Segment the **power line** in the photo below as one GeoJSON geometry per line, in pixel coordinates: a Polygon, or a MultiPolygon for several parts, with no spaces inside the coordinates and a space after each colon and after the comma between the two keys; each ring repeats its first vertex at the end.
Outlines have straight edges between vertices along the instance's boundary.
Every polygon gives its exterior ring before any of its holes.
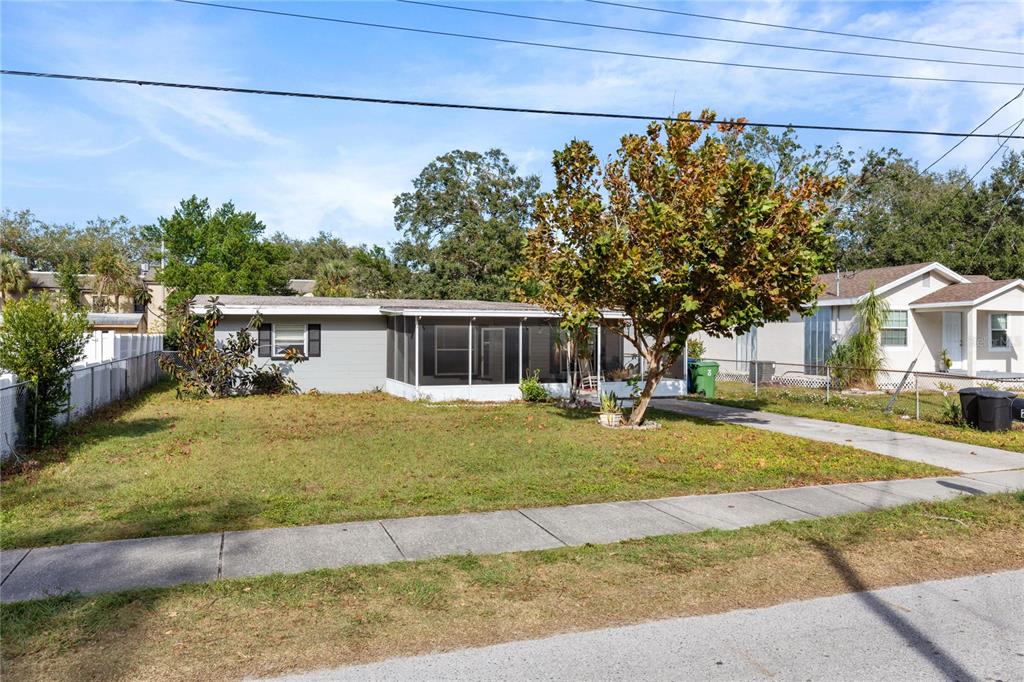
{"type": "Polygon", "coordinates": [[[981,52],[1001,54],[1020,55],[1024,53],[1015,51],[976,47],[902,39],[812,28],[770,23],[726,17],[635,5],[607,0],[587,0],[593,3],[645,11],[693,17],[711,20],[806,32],[904,44],[981,52]]]}
{"type": "MultiPolygon", "coordinates": [[[[984,120],[976,126],[970,133],[974,133],[988,122],[1000,112],[1014,101],[1024,95],[1024,88],[1016,95],[1005,102],[984,120]]],[[[938,158],[921,171],[920,174],[927,172],[938,163],[965,142],[969,138],[965,137],[950,148],[938,158]]],[[[1001,133],[1007,129],[1005,127],[1001,133]]]]}
{"type": "MultiPolygon", "coordinates": [[[[997,147],[993,152],[971,177],[964,183],[960,185],[952,195],[947,199],[933,212],[929,218],[931,220],[937,217],[945,217],[945,215],[952,206],[952,202],[957,199],[968,186],[973,186],[973,182],[1003,148],[1010,139],[1016,139],[1014,135],[1021,126],[1024,125],[1024,119],[1018,121],[1009,135],[1002,139],[997,147]]],[[[995,221],[993,220],[992,224],[986,234],[982,241],[982,244],[995,221]]],[[[1011,191],[1007,198],[1008,201],[1013,192],[1011,191]]],[[[924,173],[918,173],[919,178],[924,173]]]]}
{"type": "MultiPolygon", "coordinates": [[[[520,107],[380,98],[294,91],[288,91],[148,80],[12,70],[2,69],[0,75],[132,85],[242,94],[352,102],[481,111],[645,121],[666,119],[665,115],[648,115],[599,112],[543,109],[520,107]]],[[[827,131],[949,137],[967,137],[1009,139],[1024,139],[1024,136],[935,131],[806,124],[772,123],[745,121],[745,126],[802,130],[822,130],[827,131]]],[[[695,118],[672,118],[683,122],[698,123],[718,123],[726,121],[695,118]]]]}
{"type": "Polygon", "coordinates": [[[719,61],[583,47],[495,37],[352,20],[247,7],[195,0],[174,0],[180,3],[270,15],[329,22],[348,25],[447,37],[586,53],[630,57],[657,60],[798,73],[931,82],[1024,86],[1024,82],[1010,81],[997,81],[919,76],[881,74],[864,72],[853,72],[719,61]]]}
{"type": "Polygon", "coordinates": [[[935,63],[1014,69],[1024,69],[1022,65],[1001,64],[954,60],[832,49],[800,46],[704,36],[637,28],[570,20],[444,4],[419,0],[395,0],[400,3],[466,12],[567,25],[669,37],[733,44],[821,53],[935,63]]]}
{"type": "Polygon", "coordinates": [[[976,265],[983,249],[997,222],[1002,216],[1009,204],[1010,200],[1018,190],[1018,183],[1015,181],[1010,183],[1010,190],[1004,198],[999,208],[990,221],[981,239],[978,244],[971,262],[976,265]]]}
{"type": "Polygon", "coordinates": [[[1024,119],[1019,119],[1016,121],[1012,122],[1001,130],[997,135],[1002,135],[1000,134],[1004,133],[1012,127],[1014,127],[1015,124],[1019,122],[1024,121],[1024,119]]]}
{"type": "Polygon", "coordinates": [[[976,178],[984,169],[1005,146],[1009,139],[1015,139],[1014,135],[1021,126],[1024,125],[1024,118],[1018,122],[1009,135],[1002,139],[996,149],[971,177],[968,182],[958,190],[957,195],[965,189],[967,185],[972,184],[976,178]]]}

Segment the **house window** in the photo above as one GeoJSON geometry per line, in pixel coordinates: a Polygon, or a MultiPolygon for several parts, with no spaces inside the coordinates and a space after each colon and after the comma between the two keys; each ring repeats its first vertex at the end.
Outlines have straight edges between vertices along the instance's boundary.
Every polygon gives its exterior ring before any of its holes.
{"type": "Polygon", "coordinates": [[[813,315],[804,318],[804,372],[813,375],[824,375],[826,371],[825,365],[829,358],[831,350],[831,328],[834,307],[822,307],[817,309],[813,315]]]}
{"type": "Polygon", "coordinates": [[[994,313],[989,315],[989,345],[991,350],[1006,350],[1009,348],[1008,325],[1008,315],[1005,313],[994,313]]]}
{"type": "Polygon", "coordinates": [[[893,310],[888,313],[887,318],[883,324],[881,331],[881,345],[885,347],[906,347],[908,344],[908,312],[904,310],[893,310]]]}
{"type": "MultiPolygon", "coordinates": [[[[470,359],[470,319],[434,318],[425,318],[420,321],[419,368],[419,385],[467,385],[469,381],[470,359]]],[[[414,326],[415,320],[409,320],[409,327],[414,326]]],[[[410,342],[414,344],[414,339],[410,338],[410,342]]]]}
{"type": "Polygon", "coordinates": [[[304,356],[306,353],[305,343],[306,339],[306,328],[304,324],[288,323],[277,323],[273,325],[273,353],[274,357],[281,357],[290,349],[304,356]]]}
{"type": "Polygon", "coordinates": [[[435,333],[435,376],[460,376],[466,374],[469,359],[469,342],[468,327],[460,325],[437,325],[435,333]]]}

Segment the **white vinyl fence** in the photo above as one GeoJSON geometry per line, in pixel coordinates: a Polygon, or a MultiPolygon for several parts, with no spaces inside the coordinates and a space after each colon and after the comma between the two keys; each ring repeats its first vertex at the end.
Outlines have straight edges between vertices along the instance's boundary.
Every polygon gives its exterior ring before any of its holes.
{"type": "MultiPolygon", "coordinates": [[[[159,360],[162,350],[152,351],[74,368],[70,382],[70,402],[57,421],[63,426],[83,417],[96,410],[110,404],[125,400],[157,382],[161,375],[159,360]]],[[[33,442],[33,434],[26,432],[26,415],[33,407],[27,381],[0,387],[0,461],[4,460],[17,449],[33,442]]]]}
{"type": "Polygon", "coordinates": [[[163,334],[128,334],[94,331],[88,335],[82,358],[75,366],[89,365],[141,355],[163,349],[163,334]]]}

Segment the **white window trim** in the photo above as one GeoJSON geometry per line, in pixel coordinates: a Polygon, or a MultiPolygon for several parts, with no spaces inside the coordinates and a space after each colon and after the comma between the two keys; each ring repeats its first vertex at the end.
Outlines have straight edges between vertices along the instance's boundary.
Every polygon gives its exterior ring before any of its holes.
{"type": "MultiPolygon", "coordinates": [[[[282,354],[277,354],[277,333],[278,323],[271,323],[271,359],[282,359],[286,356],[282,354]]],[[[303,330],[303,342],[302,357],[308,357],[308,324],[302,322],[303,330]]]]}
{"type": "Polygon", "coordinates": [[[1011,351],[1010,332],[1009,326],[1010,322],[1010,314],[1003,312],[992,312],[988,314],[988,351],[996,353],[1008,353],[1011,351]],[[1007,342],[1006,346],[994,346],[992,342],[993,340],[993,319],[1000,315],[1006,318],[1006,324],[1005,331],[1007,342]]]}
{"type": "Polygon", "coordinates": [[[880,329],[879,340],[880,347],[884,349],[908,349],[911,345],[910,333],[911,325],[911,311],[904,309],[890,309],[891,313],[903,312],[906,313],[906,326],[902,328],[898,327],[890,327],[886,326],[887,320],[880,329]],[[883,340],[885,330],[899,330],[901,329],[905,331],[905,343],[901,345],[885,344],[883,340]]]}

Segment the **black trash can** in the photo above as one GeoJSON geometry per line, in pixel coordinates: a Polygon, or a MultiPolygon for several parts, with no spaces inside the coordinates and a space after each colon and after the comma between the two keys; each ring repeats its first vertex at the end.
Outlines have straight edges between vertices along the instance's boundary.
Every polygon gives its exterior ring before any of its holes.
{"type": "Polygon", "coordinates": [[[1024,422],[1024,398],[1016,398],[1012,400],[1011,407],[1011,417],[1012,419],[1024,422]]]}
{"type": "Polygon", "coordinates": [[[687,358],[687,393],[692,394],[696,393],[696,377],[697,379],[696,364],[700,361],[695,358],[687,358]]]}
{"type": "Polygon", "coordinates": [[[961,404],[963,421],[969,426],[974,428],[978,428],[978,404],[977,399],[980,392],[986,390],[980,387],[969,387],[958,390],[961,404]]]}
{"type": "Polygon", "coordinates": [[[978,429],[982,431],[1004,431],[1011,429],[1011,404],[1016,395],[1011,392],[988,389],[983,389],[977,394],[978,414],[978,429]]]}

